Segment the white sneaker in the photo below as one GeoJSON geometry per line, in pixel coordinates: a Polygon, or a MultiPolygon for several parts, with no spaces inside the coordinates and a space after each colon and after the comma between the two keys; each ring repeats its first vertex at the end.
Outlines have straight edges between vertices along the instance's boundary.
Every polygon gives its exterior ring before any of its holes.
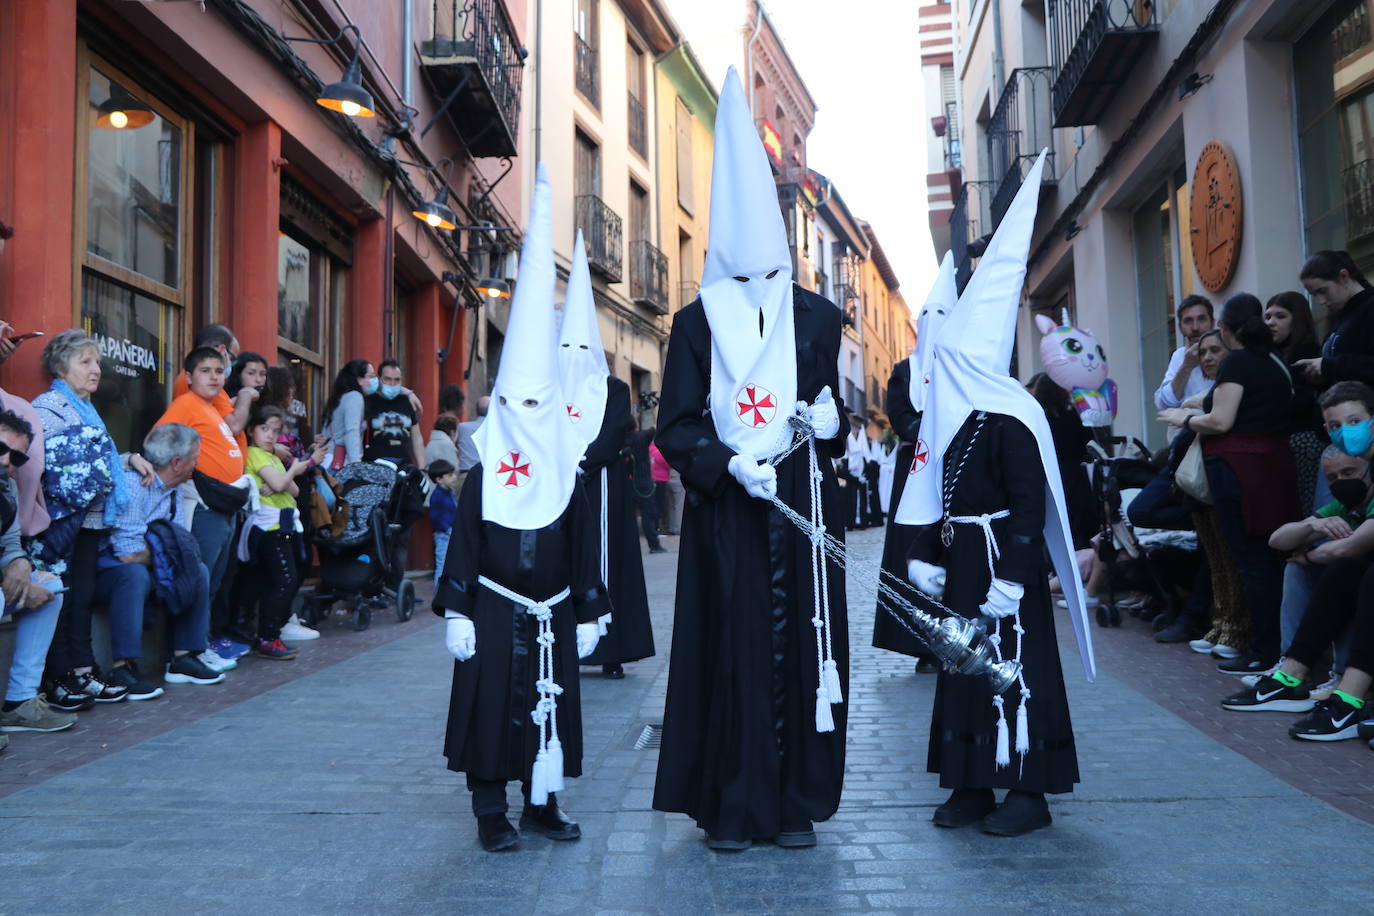
{"type": "Polygon", "coordinates": [[[1333,672],[1327,681],[1322,684],[1312,688],[1309,693],[1311,699],[1318,701],[1329,699],[1335,689],[1339,684],[1340,680],[1340,676],[1333,672]]]}
{"type": "Polygon", "coordinates": [[[1280,657],[1279,661],[1273,666],[1265,671],[1254,674],[1245,675],[1241,678],[1242,682],[1248,687],[1255,687],[1263,676],[1270,676],[1279,669],[1285,658],[1280,657]]]}
{"type": "Polygon", "coordinates": [[[212,650],[208,648],[198,656],[199,660],[207,667],[216,672],[220,673],[234,669],[239,666],[237,661],[223,658],[212,650]]]}
{"type": "Polygon", "coordinates": [[[1212,646],[1210,654],[1215,658],[1224,660],[1228,660],[1238,658],[1242,653],[1240,649],[1220,644],[1212,646]]]}
{"type": "Polygon", "coordinates": [[[1201,654],[1210,654],[1215,645],[1211,642],[1201,638],[1189,641],[1189,646],[1192,651],[1201,654]]]}
{"type": "Polygon", "coordinates": [[[320,635],[319,631],[301,624],[297,616],[293,615],[281,629],[280,638],[287,642],[298,642],[318,639],[320,635]]]}
{"type": "MultiPolygon", "coordinates": [[[[1100,606],[1101,601],[1098,597],[1084,595],[1084,607],[1088,610],[1094,610],[1100,606]]],[[[1055,602],[1056,606],[1061,609],[1068,610],[1068,604],[1066,599],[1062,598],[1055,602]]]]}

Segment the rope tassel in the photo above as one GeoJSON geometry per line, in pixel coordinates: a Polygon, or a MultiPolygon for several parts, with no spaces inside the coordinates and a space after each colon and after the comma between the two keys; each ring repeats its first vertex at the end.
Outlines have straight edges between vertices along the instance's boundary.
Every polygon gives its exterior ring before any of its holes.
{"type": "Polygon", "coordinates": [[[549,739],[545,764],[545,783],[549,794],[565,790],[564,777],[564,757],[561,742],[556,734],[549,739]]]}
{"type": "Polygon", "coordinates": [[[996,729],[997,734],[996,753],[995,761],[998,767],[1010,766],[1009,739],[1008,726],[1005,715],[1003,698],[998,696],[993,699],[997,709],[998,719],[996,729]]]}
{"type": "Polygon", "coordinates": [[[542,806],[546,804],[549,792],[548,779],[547,752],[541,749],[537,754],[531,773],[530,803],[535,806],[542,806]]]}
{"type": "Polygon", "coordinates": [[[1027,709],[1027,702],[1029,698],[1029,691],[1023,690],[1022,698],[1017,710],[1016,727],[1016,739],[1015,750],[1020,755],[1026,755],[1030,748],[1027,709]]]}
{"type": "Polygon", "coordinates": [[[816,723],[816,732],[821,733],[833,732],[835,728],[833,717],[830,707],[832,702],[825,687],[821,686],[817,688],[816,694],[817,696],[815,717],[816,723]]]}
{"type": "Polygon", "coordinates": [[[832,658],[824,661],[825,685],[831,704],[843,704],[843,699],[842,687],[836,661],[832,658]]]}

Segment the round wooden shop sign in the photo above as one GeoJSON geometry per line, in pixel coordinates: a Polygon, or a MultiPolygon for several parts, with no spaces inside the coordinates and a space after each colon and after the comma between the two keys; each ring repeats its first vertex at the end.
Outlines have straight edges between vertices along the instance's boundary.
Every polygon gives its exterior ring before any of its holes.
{"type": "Polygon", "coordinates": [[[1195,267],[1202,286],[1210,292],[1221,291],[1233,277],[1239,259],[1242,231],[1242,196],[1238,169],[1234,157],[1219,142],[1210,142],[1203,148],[1194,170],[1190,194],[1191,248],[1195,267]]]}

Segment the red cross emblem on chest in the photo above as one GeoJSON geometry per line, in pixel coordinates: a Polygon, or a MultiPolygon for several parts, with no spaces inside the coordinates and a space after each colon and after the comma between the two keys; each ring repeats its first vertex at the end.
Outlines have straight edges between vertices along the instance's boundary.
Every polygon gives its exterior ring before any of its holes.
{"type": "Polygon", "coordinates": [[[582,412],[573,403],[568,403],[566,406],[567,413],[572,422],[577,423],[582,419],[582,412]]]}
{"type": "Polygon", "coordinates": [[[530,461],[526,456],[517,451],[511,451],[498,462],[497,473],[503,487],[508,488],[517,488],[527,483],[531,478],[530,461]]]}
{"type": "Polygon", "coordinates": [[[776,414],[777,404],[775,396],[766,389],[755,384],[745,384],[737,394],[737,414],[744,425],[754,428],[761,428],[768,425],[776,414]]]}
{"type": "Polygon", "coordinates": [[[929,447],[923,440],[918,439],[915,447],[915,451],[912,464],[909,473],[916,474],[925,468],[929,460],[929,447]]]}

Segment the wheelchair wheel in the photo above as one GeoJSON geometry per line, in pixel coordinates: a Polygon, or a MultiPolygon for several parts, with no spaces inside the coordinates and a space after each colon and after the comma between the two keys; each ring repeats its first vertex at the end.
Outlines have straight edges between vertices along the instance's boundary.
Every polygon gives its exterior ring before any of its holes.
{"type": "Polygon", "coordinates": [[[372,612],[368,602],[364,599],[359,599],[354,605],[352,613],[352,628],[356,631],[363,631],[369,628],[371,621],[372,612]]]}
{"type": "Polygon", "coordinates": [[[415,602],[415,595],[413,583],[408,579],[403,579],[398,586],[395,601],[396,616],[399,622],[405,622],[412,618],[415,602]]]}

